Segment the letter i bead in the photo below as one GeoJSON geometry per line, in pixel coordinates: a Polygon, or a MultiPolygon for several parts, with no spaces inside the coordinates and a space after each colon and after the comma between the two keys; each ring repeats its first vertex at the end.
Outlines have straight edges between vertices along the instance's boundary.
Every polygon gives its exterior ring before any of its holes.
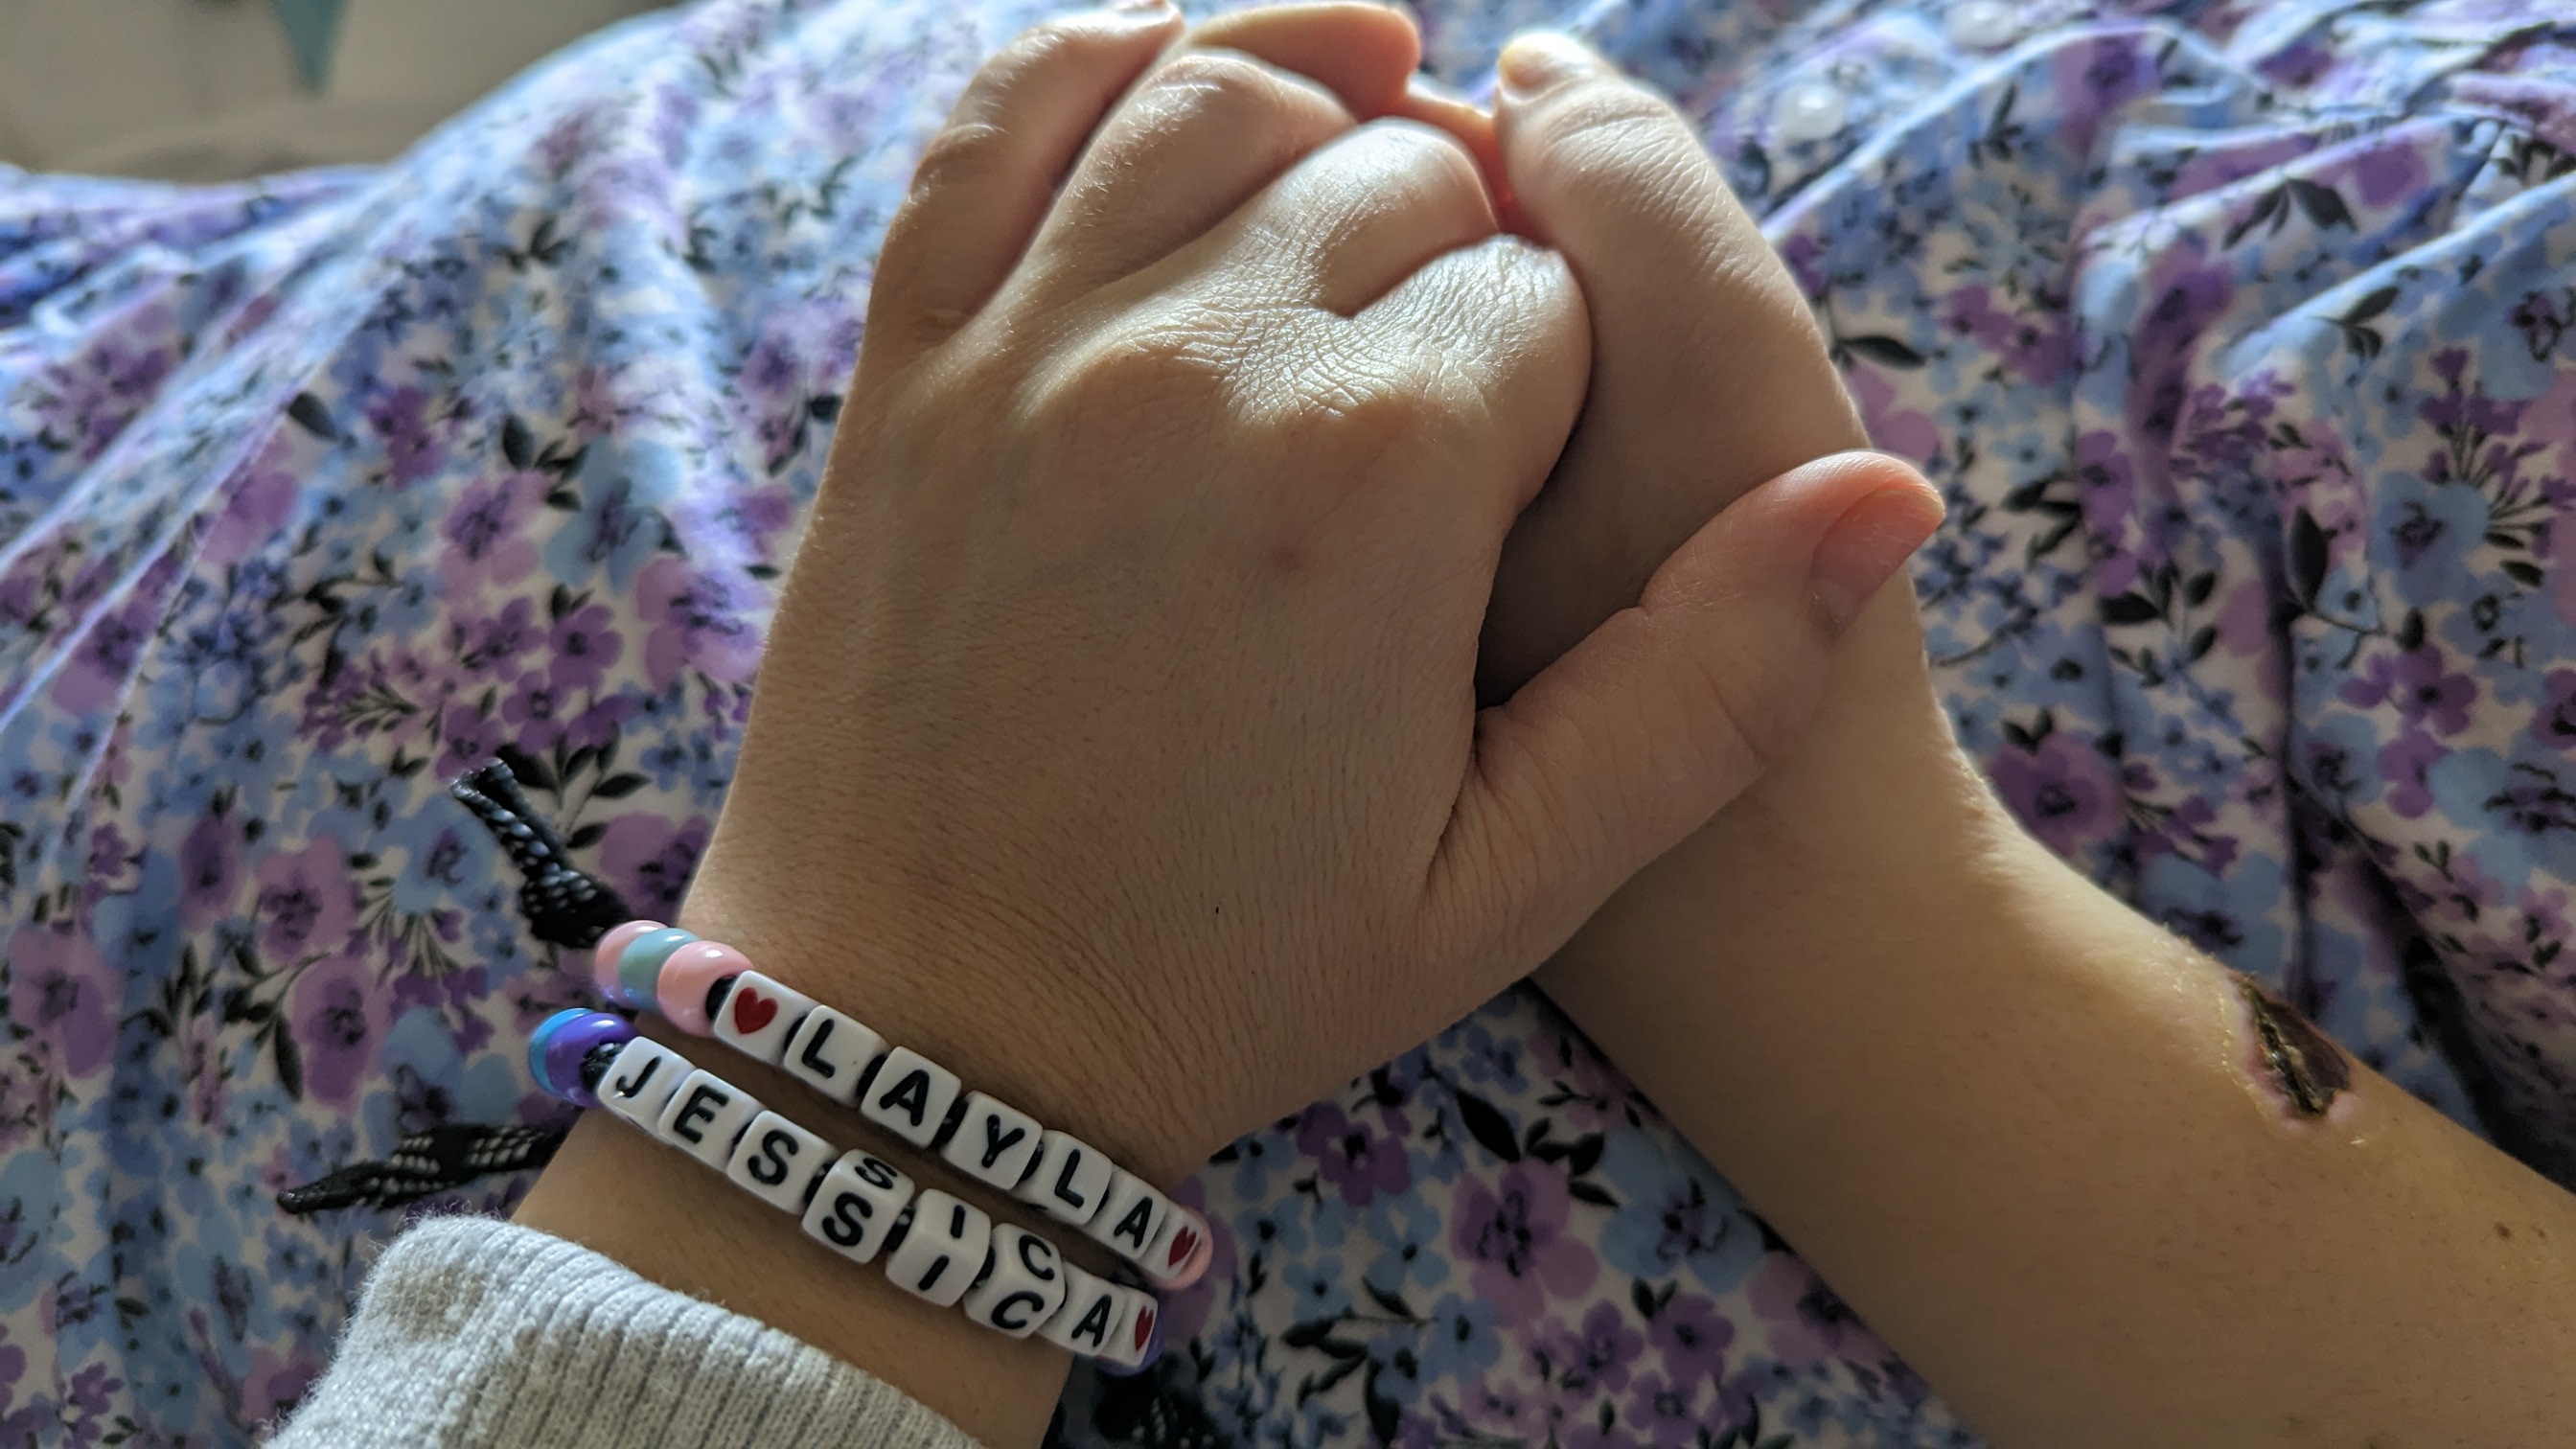
{"type": "Polygon", "coordinates": [[[898,1246],[887,1257],[885,1270],[889,1279],[905,1291],[943,1308],[957,1303],[984,1268],[992,1234],[991,1219],[983,1211],[943,1191],[925,1190],[915,1199],[909,1227],[898,1246]]]}

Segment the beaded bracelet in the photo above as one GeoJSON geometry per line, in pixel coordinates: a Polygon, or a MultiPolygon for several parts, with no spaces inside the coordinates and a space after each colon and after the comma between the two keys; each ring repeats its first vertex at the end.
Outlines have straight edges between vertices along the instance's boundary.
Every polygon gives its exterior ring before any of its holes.
{"type": "Polygon", "coordinates": [[[916,1147],[935,1151],[957,1170],[1041,1209],[1118,1253],[1158,1286],[1177,1289],[1196,1281],[1208,1265],[1213,1245],[1203,1220],[1083,1142],[979,1091],[963,1091],[959,1077],[919,1053],[890,1043],[860,1022],[757,971],[740,950],[655,922],[638,920],[611,928],[594,947],[594,982],[612,1002],[637,1009],[657,1008],[682,1031],[714,1037],[758,1060],[781,1068],[916,1147]]]}
{"type": "Polygon", "coordinates": [[[1065,1259],[1054,1244],[936,1188],[920,1191],[902,1171],[861,1150],[844,1152],[664,1045],[638,1035],[630,1021],[609,1013],[573,1009],[550,1016],[531,1038],[530,1063],[541,1088],[580,1106],[601,1106],[706,1164],[770,1205],[799,1215],[805,1233],[858,1264],[884,1258],[884,1272],[897,1287],[939,1307],[960,1306],[971,1320],[1015,1339],[1035,1335],[1063,1349],[1094,1358],[1106,1373],[1136,1373],[1160,1354],[1160,1306],[1152,1294],[1101,1279],[1065,1259]]]}

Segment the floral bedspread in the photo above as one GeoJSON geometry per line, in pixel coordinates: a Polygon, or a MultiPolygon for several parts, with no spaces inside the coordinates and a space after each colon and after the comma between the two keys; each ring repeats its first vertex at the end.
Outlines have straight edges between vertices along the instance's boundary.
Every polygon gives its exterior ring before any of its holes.
{"type": "MultiPolygon", "coordinates": [[[[0,1443],[242,1444],[315,1376],[392,1211],[284,1216],[273,1195],[435,1124],[557,1120],[522,1061],[532,1023],[582,996],[577,964],[524,933],[510,864],[439,786],[504,749],[585,862],[643,909],[679,899],[723,795],[777,578],[792,554],[857,342],[873,249],[919,145],[980,58],[1043,8],[1026,0],[717,1],[612,30],[537,68],[390,166],[204,189],[0,173],[0,1443]]],[[[1929,468],[1953,510],[1915,575],[1962,737],[2042,839],[2313,1016],[2365,1061],[2563,1182],[2576,1182],[2576,593],[2575,14],[2563,5],[1844,0],[1431,0],[1434,66],[1472,88],[1511,27],[1567,24],[1682,101],[1828,321],[1876,439],[1929,468]]],[[[1175,1351],[1140,1381],[1075,1380],[1057,1436],[1066,1444],[1635,1443],[1703,1449],[1974,1444],[1944,1405],[1539,997],[1521,989],[1326,1102],[1230,1148],[1187,1188],[1219,1226],[1222,1268],[1172,1312],[1175,1351]]],[[[505,1207],[525,1184],[504,1179],[423,1207],[505,1207]]]]}

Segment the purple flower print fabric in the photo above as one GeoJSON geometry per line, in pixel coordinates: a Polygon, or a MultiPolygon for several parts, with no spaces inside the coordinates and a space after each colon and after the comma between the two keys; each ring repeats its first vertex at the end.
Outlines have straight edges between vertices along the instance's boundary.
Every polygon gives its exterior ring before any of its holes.
{"type": "MultiPolygon", "coordinates": [[[[680,900],[722,800],[778,579],[793,554],[859,337],[871,256],[920,146],[979,60],[1044,9],[1034,0],[714,0],[611,30],[536,68],[390,165],[202,189],[0,173],[0,1444],[244,1444],[312,1381],[394,1211],[281,1215],[274,1194],[439,1124],[561,1121],[526,1073],[526,1032],[584,994],[579,963],[524,930],[511,864],[440,784],[503,750],[580,861],[651,915],[680,900]]],[[[1960,734],[2034,833],[2132,901],[2304,1009],[2365,1062],[2562,1182],[2576,1183],[2576,611],[2576,59],[2564,6],[1943,0],[1428,0],[1432,67],[1473,90],[1510,29],[1567,26],[1676,98],[1766,227],[1827,327],[1877,442],[1924,465],[1952,509],[1914,574],[1960,734]]],[[[1218,1233],[1218,1272],[1170,1308],[1171,1352],[1137,1380],[1074,1379],[1055,1436],[1064,1445],[1637,1444],[1699,1449],[1975,1444],[1944,1404],[1538,995],[1524,988],[1212,1162],[1183,1190],[1218,1233]]],[[[499,1178],[426,1207],[503,1209],[526,1184],[499,1178]]]]}

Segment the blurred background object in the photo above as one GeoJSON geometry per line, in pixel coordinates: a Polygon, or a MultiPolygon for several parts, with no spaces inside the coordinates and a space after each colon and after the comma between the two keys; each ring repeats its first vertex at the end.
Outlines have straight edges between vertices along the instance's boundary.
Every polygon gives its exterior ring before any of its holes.
{"type": "Polygon", "coordinates": [[[578,36],[654,6],[646,0],[0,0],[0,161],[31,169],[197,180],[231,179],[297,167],[382,161],[530,63],[578,36]]]}

